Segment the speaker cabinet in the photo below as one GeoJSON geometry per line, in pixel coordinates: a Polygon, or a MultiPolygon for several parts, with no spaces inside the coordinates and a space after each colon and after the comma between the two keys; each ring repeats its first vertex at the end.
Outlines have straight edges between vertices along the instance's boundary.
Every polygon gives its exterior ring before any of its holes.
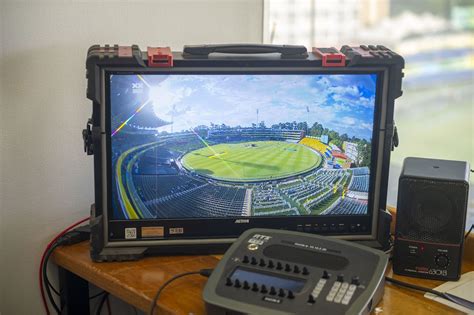
{"type": "Polygon", "coordinates": [[[460,276],[469,187],[469,166],[467,162],[417,158],[406,158],[403,167],[399,180],[393,264],[393,270],[396,274],[441,280],[458,280],[460,276]]]}

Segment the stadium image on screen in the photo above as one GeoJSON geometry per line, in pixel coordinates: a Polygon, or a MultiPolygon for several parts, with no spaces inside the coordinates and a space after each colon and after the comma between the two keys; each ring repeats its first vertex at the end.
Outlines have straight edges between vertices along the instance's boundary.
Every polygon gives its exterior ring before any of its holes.
{"type": "Polygon", "coordinates": [[[258,216],[365,215],[368,211],[369,177],[377,76],[373,74],[117,74],[109,75],[110,139],[113,219],[163,219],[258,216]]]}

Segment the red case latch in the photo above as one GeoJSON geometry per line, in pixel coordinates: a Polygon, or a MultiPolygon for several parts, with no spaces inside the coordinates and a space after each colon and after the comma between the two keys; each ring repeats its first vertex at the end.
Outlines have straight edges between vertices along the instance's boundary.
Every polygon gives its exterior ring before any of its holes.
{"type": "Polygon", "coordinates": [[[151,67],[173,67],[173,56],[170,48],[168,47],[148,47],[147,49],[148,61],[148,66],[151,67]]]}
{"type": "Polygon", "coordinates": [[[313,47],[312,50],[313,54],[320,57],[322,60],[322,66],[325,67],[343,67],[345,66],[346,56],[338,50],[335,48],[317,48],[313,47]]]}

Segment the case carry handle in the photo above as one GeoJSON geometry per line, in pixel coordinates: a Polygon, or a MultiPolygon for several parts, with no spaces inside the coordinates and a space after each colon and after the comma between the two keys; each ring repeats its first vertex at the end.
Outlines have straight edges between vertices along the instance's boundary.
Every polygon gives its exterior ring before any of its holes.
{"type": "Polygon", "coordinates": [[[276,45],[254,44],[220,44],[216,45],[185,45],[183,49],[183,53],[189,55],[206,56],[212,53],[239,54],[256,54],[275,53],[279,53],[284,56],[293,55],[303,55],[307,54],[307,50],[305,46],[299,45],[276,45]]]}

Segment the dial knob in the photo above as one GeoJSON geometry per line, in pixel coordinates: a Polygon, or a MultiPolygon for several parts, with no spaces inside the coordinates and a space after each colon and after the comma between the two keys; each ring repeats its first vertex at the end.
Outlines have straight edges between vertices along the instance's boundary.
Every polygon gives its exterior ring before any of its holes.
{"type": "Polygon", "coordinates": [[[442,267],[443,268],[447,266],[448,266],[449,262],[449,258],[444,254],[438,254],[435,258],[435,262],[438,267],[442,267]]]}

